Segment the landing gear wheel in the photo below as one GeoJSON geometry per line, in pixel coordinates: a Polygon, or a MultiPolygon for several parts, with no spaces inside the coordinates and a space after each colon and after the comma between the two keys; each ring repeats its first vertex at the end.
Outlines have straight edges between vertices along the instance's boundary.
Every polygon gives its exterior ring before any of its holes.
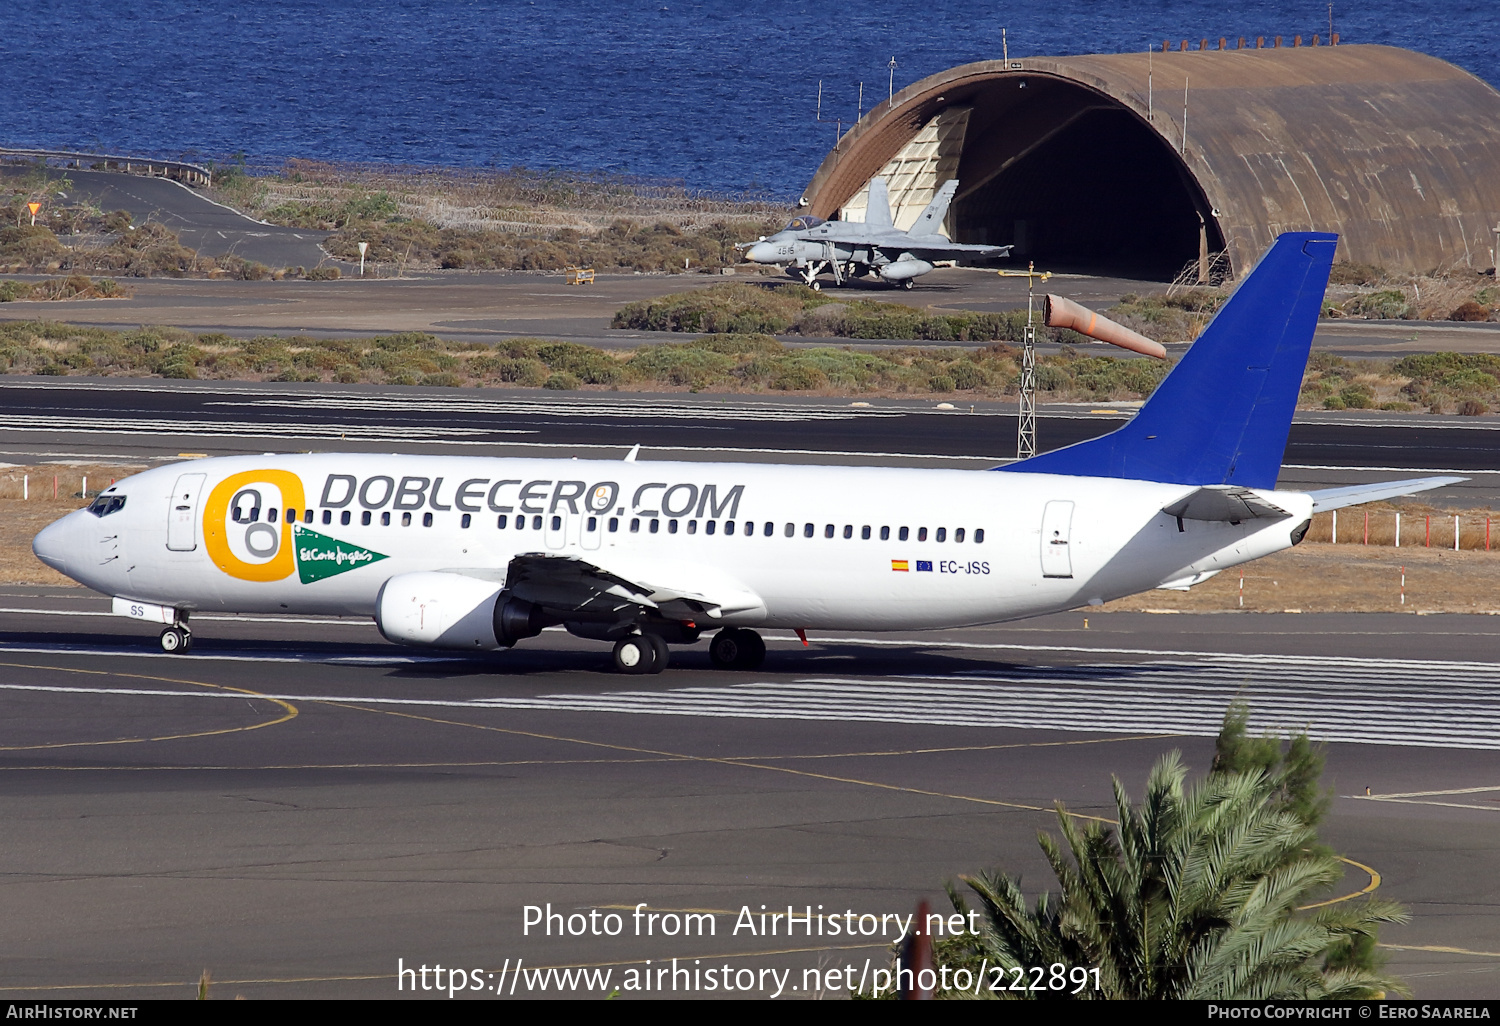
{"type": "Polygon", "coordinates": [[[670,651],[667,644],[663,638],[655,634],[647,634],[646,636],[653,649],[654,661],[650,673],[660,673],[667,668],[670,658],[670,651]]]}
{"type": "Polygon", "coordinates": [[[183,654],[191,650],[192,644],[192,637],[190,632],[178,626],[172,626],[164,629],[160,636],[160,644],[163,652],[170,654],[183,654]]]}
{"type": "Polygon", "coordinates": [[[812,290],[816,292],[821,291],[822,285],[820,281],[815,280],[808,284],[812,290]]]}
{"type": "Polygon", "coordinates": [[[643,674],[655,672],[658,662],[656,645],[650,638],[641,634],[633,634],[620,639],[615,645],[613,653],[614,665],[618,671],[628,674],[643,674]]]}
{"type": "Polygon", "coordinates": [[[763,662],[765,654],[765,644],[759,635],[751,630],[739,628],[726,628],[716,635],[710,645],[710,658],[715,668],[749,670],[757,669],[763,662]]]}
{"type": "Polygon", "coordinates": [[[914,287],[914,279],[908,278],[902,281],[900,287],[905,290],[912,290],[914,287]]]}

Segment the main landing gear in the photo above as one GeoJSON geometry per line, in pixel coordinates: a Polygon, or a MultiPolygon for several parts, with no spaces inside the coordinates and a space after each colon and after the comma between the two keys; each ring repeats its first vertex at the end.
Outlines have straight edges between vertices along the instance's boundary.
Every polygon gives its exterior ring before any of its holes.
{"type": "Polygon", "coordinates": [[[710,658],[716,669],[754,670],[760,667],[764,660],[766,649],[764,642],[755,631],[742,628],[725,628],[715,635],[710,645],[710,658]]]}
{"type": "Polygon", "coordinates": [[[164,629],[160,636],[160,644],[163,651],[168,654],[184,654],[190,651],[192,646],[192,636],[190,630],[184,625],[173,625],[164,629]]]}
{"type": "Polygon", "coordinates": [[[623,673],[632,674],[660,673],[667,667],[669,660],[669,650],[665,641],[657,634],[644,633],[628,635],[615,643],[613,654],[615,668],[623,673]]]}

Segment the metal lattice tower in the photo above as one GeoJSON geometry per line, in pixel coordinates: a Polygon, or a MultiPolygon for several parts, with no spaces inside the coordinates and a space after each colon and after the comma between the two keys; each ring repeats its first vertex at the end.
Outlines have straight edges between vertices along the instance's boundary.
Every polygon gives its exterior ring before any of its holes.
{"type": "Polygon", "coordinates": [[[1019,412],[1018,425],[1017,458],[1023,460],[1034,456],[1037,450],[1036,431],[1036,373],[1034,303],[1034,283],[1038,279],[1044,282],[1052,276],[1050,272],[1036,272],[1032,261],[1025,272],[1001,270],[995,272],[1001,276],[1026,277],[1028,281],[1028,315],[1023,337],[1022,357],[1018,387],[1019,412]]]}

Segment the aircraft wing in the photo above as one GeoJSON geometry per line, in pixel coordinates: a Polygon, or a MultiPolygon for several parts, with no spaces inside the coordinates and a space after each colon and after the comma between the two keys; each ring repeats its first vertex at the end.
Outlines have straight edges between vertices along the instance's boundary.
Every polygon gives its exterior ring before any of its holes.
{"type": "Polygon", "coordinates": [[[518,598],[562,612],[612,612],[631,605],[655,609],[668,618],[692,619],[703,616],[714,620],[728,614],[754,612],[764,615],[765,607],[760,597],[727,574],[707,566],[658,560],[638,564],[628,559],[609,559],[609,568],[579,558],[528,552],[514,557],[506,569],[505,588],[518,598]]]}
{"type": "Polygon", "coordinates": [[[1374,484],[1350,486],[1309,492],[1313,499],[1315,512],[1327,511],[1354,505],[1408,495],[1468,480],[1460,476],[1439,476],[1374,484]]]}

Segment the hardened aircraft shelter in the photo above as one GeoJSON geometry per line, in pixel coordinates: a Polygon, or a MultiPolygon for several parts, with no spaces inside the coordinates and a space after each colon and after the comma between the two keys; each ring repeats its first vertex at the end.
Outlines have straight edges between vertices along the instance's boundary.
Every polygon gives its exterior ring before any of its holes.
{"type": "Polygon", "coordinates": [[[907,227],[945,179],[961,180],[947,225],[954,241],[1016,246],[1012,257],[1050,267],[1168,279],[1196,267],[1240,277],[1282,231],[1325,230],[1341,235],[1338,258],[1407,271],[1492,267],[1500,200],[1500,93],[1471,74],[1432,56],[1384,45],[1264,45],[1238,40],[1200,40],[1152,52],[991,60],[959,66],[916,82],[870,112],[829,152],[805,192],[802,204],[817,216],[862,220],[869,180],[879,174],[888,180],[897,227],[907,227]]]}

